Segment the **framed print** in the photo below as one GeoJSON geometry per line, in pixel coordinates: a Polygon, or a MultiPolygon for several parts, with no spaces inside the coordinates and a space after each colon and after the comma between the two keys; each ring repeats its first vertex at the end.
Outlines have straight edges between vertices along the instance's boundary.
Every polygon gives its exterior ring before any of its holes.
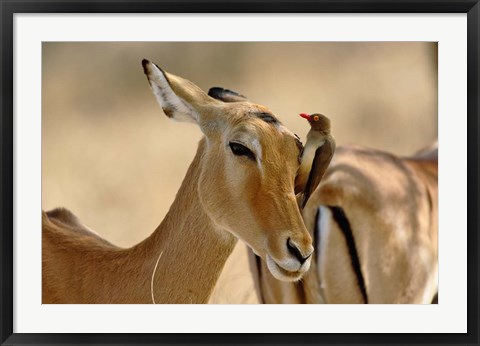
{"type": "Polygon", "coordinates": [[[208,343],[237,344],[478,344],[478,68],[478,1],[418,2],[213,2],[41,2],[2,1],[2,315],[1,344],[185,344],[208,343]]]}

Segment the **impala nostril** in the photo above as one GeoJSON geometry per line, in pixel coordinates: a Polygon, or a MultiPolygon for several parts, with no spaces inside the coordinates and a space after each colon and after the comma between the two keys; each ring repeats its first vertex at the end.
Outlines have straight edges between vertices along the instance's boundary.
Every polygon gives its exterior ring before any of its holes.
{"type": "Polygon", "coordinates": [[[312,252],[306,255],[302,254],[297,245],[289,238],[288,237],[287,243],[287,247],[290,253],[296,257],[300,262],[302,264],[311,256],[312,252]]]}

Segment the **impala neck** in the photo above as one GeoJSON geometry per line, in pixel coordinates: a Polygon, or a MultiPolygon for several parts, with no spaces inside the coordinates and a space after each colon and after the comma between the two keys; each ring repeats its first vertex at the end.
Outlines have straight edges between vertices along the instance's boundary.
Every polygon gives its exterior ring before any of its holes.
{"type": "Polygon", "coordinates": [[[165,218],[152,235],[136,247],[139,256],[147,259],[144,263],[145,269],[149,274],[149,285],[155,265],[158,261],[153,282],[153,295],[156,303],[207,303],[227,259],[233,250],[237,240],[233,235],[215,225],[204,211],[198,195],[198,183],[202,158],[205,150],[205,140],[203,139],[200,143],[195,157],[178,192],[175,200],[165,218]]]}

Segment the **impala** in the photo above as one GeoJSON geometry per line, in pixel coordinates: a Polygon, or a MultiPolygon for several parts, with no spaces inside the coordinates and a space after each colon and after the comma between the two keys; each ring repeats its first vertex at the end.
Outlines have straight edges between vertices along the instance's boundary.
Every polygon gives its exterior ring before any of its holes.
{"type": "Polygon", "coordinates": [[[435,144],[411,157],[403,158],[381,151],[353,146],[339,147],[322,181],[309,200],[302,213],[305,223],[314,240],[315,253],[310,270],[299,283],[281,282],[273,278],[256,256],[250,254],[250,262],[260,301],[267,303],[430,303],[436,299],[438,284],[438,144],[435,144]]]}
{"type": "Polygon", "coordinates": [[[312,239],[305,226],[294,195],[294,182],[302,147],[295,135],[285,128],[267,108],[241,99],[235,100],[236,94],[219,88],[210,89],[210,96],[188,80],[165,72],[149,61],[143,60],[143,66],[152,90],[166,115],[175,120],[196,123],[204,134],[192,163],[169,211],[156,230],[146,239],[135,246],[126,249],[115,246],[89,229],[72,213],[62,208],[42,213],[42,299],[44,303],[206,303],[223,268],[238,239],[243,240],[254,253],[270,263],[270,270],[277,279],[289,281],[299,280],[309,268],[313,252],[312,239]]]}

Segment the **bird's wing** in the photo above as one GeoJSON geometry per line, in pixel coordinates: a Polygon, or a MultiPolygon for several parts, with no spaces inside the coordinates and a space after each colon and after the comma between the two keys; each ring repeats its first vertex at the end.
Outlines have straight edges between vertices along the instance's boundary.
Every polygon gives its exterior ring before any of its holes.
{"type": "Polygon", "coordinates": [[[315,190],[319,184],[323,176],[329,165],[334,153],[336,146],[336,144],[332,136],[331,138],[326,139],[324,144],[317,149],[312,163],[312,167],[310,171],[306,186],[303,192],[303,197],[301,205],[301,209],[303,209],[311,195],[315,190]]]}

